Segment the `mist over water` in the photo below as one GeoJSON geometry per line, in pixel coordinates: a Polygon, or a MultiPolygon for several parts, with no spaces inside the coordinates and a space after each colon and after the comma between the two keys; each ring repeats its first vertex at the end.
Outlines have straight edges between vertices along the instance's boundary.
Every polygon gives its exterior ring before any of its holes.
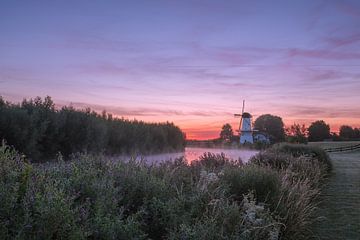
{"type": "Polygon", "coordinates": [[[184,152],[172,153],[160,154],[140,156],[137,158],[143,158],[146,162],[151,163],[158,163],[166,161],[172,161],[178,158],[184,157],[189,163],[193,161],[198,159],[203,153],[208,152],[216,154],[224,153],[227,158],[235,160],[241,159],[244,164],[253,156],[259,152],[255,150],[238,149],[234,149],[212,148],[205,148],[187,147],[184,152]]]}

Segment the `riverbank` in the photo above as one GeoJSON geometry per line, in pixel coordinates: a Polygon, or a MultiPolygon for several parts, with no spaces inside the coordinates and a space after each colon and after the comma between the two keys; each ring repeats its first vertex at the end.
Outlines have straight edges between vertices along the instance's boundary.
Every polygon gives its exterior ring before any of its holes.
{"type": "Polygon", "coordinates": [[[307,239],[320,187],[319,183],[329,171],[326,155],[319,154],[321,150],[304,146],[290,146],[285,145],[270,149],[255,156],[246,164],[228,159],[222,154],[205,153],[198,160],[188,163],[181,159],[152,166],[141,161],[112,161],[103,156],[79,154],[71,161],[65,162],[61,159],[51,164],[35,165],[29,163],[14,150],[6,146],[0,147],[0,201],[0,238],[35,239],[39,238],[58,239],[218,239],[307,239]]]}

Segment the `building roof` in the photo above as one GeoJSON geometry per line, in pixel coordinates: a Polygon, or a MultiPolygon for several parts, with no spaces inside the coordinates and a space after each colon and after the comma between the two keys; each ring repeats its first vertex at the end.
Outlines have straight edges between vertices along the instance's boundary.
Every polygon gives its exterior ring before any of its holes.
{"type": "Polygon", "coordinates": [[[245,111],[242,115],[243,118],[252,118],[252,115],[250,113],[246,112],[245,111]]]}

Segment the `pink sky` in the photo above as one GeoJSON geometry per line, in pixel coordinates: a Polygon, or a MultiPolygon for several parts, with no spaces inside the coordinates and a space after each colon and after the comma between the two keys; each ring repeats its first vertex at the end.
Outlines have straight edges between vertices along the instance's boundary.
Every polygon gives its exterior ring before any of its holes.
{"type": "Polygon", "coordinates": [[[313,121],[321,119],[329,123],[333,131],[337,131],[340,125],[345,124],[360,127],[360,3],[356,1],[280,1],[266,3],[262,1],[169,1],[160,0],[139,2],[129,1],[110,2],[94,1],[75,1],[71,5],[58,2],[31,2],[9,1],[0,5],[0,93],[5,99],[18,102],[25,98],[50,95],[59,106],[70,104],[79,108],[90,107],[98,111],[106,110],[118,116],[154,122],[170,121],[181,127],[190,139],[204,139],[217,137],[223,123],[231,123],[236,130],[239,121],[232,116],[241,110],[242,100],[246,99],[246,110],[256,116],[268,113],[281,116],[286,124],[299,123],[309,124],[313,121]]]}

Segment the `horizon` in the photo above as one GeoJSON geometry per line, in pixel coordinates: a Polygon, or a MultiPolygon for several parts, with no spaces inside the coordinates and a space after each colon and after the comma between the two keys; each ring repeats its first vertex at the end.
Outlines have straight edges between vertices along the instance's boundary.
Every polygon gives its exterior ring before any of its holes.
{"type": "Polygon", "coordinates": [[[229,123],[237,130],[239,119],[234,118],[233,114],[241,112],[242,100],[246,100],[245,111],[254,115],[254,121],[261,113],[281,116],[286,126],[296,123],[308,125],[315,120],[323,120],[330,125],[332,132],[337,132],[341,125],[360,127],[360,110],[356,105],[360,100],[360,3],[356,1],[305,1],[297,2],[281,1],[265,3],[250,1],[231,1],[227,2],[207,1],[168,2],[159,0],[153,2],[143,1],[139,4],[129,1],[103,3],[99,1],[88,2],[84,1],[68,4],[57,2],[34,2],[5,1],[1,3],[0,14],[2,34],[0,38],[0,95],[10,102],[19,102],[24,98],[51,96],[57,107],[72,104],[76,109],[88,107],[98,112],[105,110],[115,116],[151,122],[172,122],[183,130],[189,139],[208,139],[218,137],[222,124],[229,123]]]}
{"type": "MultiPolygon", "coordinates": [[[[39,97],[43,100],[47,97],[51,98],[54,104],[55,108],[55,110],[61,110],[62,107],[71,107],[79,111],[84,111],[88,109],[88,107],[91,111],[95,111],[96,113],[100,115],[105,112],[106,114],[110,114],[113,118],[123,119],[131,121],[143,121],[149,123],[165,123],[167,122],[175,124],[175,126],[177,126],[176,124],[170,121],[165,121],[161,122],[157,121],[145,121],[140,119],[134,118],[126,118],[120,115],[115,115],[111,112],[107,112],[105,109],[101,110],[96,110],[89,107],[91,106],[71,102],[68,104],[62,105],[64,104],[59,104],[50,97],[52,96],[45,96],[43,97],[39,96],[35,96],[39,97]]],[[[219,136],[221,129],[222,128],[218,129],[218,135],[211,138],[188,138],[186,135],[186,140],[193,141],[200,140],[198,141],[205,140],[212,140],[219,139],[220,136],[219,136]]],[[[340,127],[336,129],[326,122],[324,122],[330,126],[330,132],[333,133],[339,134],[341,125],[342,126],[349,126],[354,128],[358,128],[355,126],[343,124],[338,126],[340,127]]],[[[27,100],[27,101],[36,99],[35,98],[35,97],[32,98],[23,98],[22,101],[12,102],[7,99],[2,98],[5,102],[9,102],[12,104],[21,104],[23,100],[24,101],[27,100]]],[[[296,122],[288,124],[285,124],[284,119],[282,119],[284,123],[284,128],[290,127],[293,124],[299,124],[296,122]]],[[[324,119],[317,119],[307,125],[303,123],[303,124],[300,125],[304,125],[307,129],[313,122],[322,120],[324,119]]],[[[236,136],[237,126],[235,126],[235,127],[230,124],[234,132],[235,137],[236,136]]],[[[252,123],[257,119],[253,117],[252,117],[252,123]]],[[[221,124],[221,127],[226,124],[228,124],[228,122],[221,124]]],[[[269,113],[265,113],[263,114],[267,114],[269,113]]],[[[1,94],[0,97],[2,97],[1,94]]]]}

